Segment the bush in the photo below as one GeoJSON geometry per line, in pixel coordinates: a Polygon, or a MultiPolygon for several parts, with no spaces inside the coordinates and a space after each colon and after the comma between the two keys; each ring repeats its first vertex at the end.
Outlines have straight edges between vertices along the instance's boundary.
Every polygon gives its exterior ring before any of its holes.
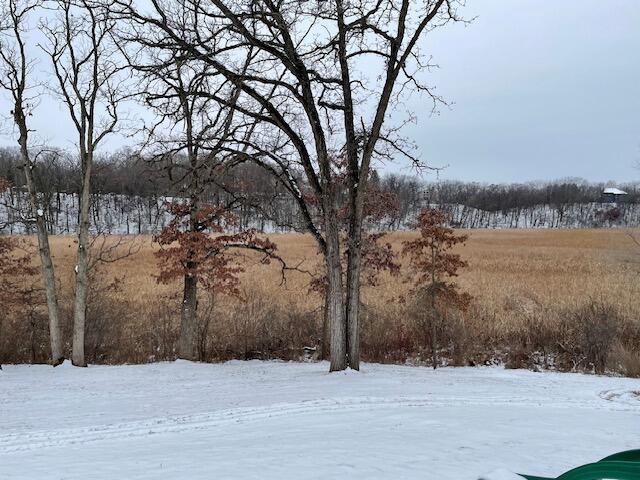
{"type": "Polygon", "coordinates": [[[608,367],[610,371],[618,372],[628,377],[640,378],[640,352],[637,347],[635,350],[622,344],[620,341],[613,348],[608,358],[609,363],[608,367]]]}
{"type": "MultiPolygon", "coordinates": [[[[591,300],[570,308],[545,306],[531,295],[509,296],[499,313],[476,301],[465,311],[450,309],[438,324],[438,358],[442,365],[482,365],[502,363],[508,368],[547,369],[621,374],[640,378],[640,324],[606,302],[591,300]]],[[[238,359],[273,359],[296,360],[307,359],[319,352],[322,332],[322,309],[304,310],[293,299],[288,303],[273,302],[269,291],[259,289],[243,290],[241,299],[201,297],[199,312],[199,359],[210,362],[238,359]]],[[[145,304],[133,304],[117,287],[113,280],[96,278],[89,302],[87,322],[87,353],[92,363],[141,363],[175,359],[180,325],[180,294],[166,295],[145,304]]],[[[365,304],[362,309],[362,356],[364,361],[432,365],[430,329],[424,327],[424,318],[416,304],[390,302],[383,304],[365,304]]],[[[23,308],[13,310],[3,323],[0,344],[3,361],[21,363],[46,361],[48,353],[48,336],[45,311],[40,307],[29,313],[23,308]]],[[[71,313],[68,308],[61,311],[67,340],[71,337],[71,313]]],[[[70,305],[70,292],[65,292],[60,306],[70,305]]]]}
{"type": "Polygon", "coordinates": [[[579,309],[575,314],[575,321],[578,329],[577,338],[577,343],[585,359],[587,366],[594,369],[595,373],[601,374],[605,372],[608,357],[617,338],[620,330],[621,320],[616,310],[610,305],[601,302],[591,301],[579,309]]]}

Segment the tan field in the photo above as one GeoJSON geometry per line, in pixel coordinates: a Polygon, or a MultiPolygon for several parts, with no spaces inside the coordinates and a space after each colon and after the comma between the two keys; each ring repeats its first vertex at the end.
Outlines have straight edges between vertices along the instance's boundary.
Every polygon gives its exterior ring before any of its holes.
{"type": "MultiPolygon", "coordinates": [[[[588,298],[602,298],[635,315],[640,314],[640,248],[629,237],[631,230],[598,229],[594,230],[476,230],[460,232],[469,235],[468,242],[457,251],[469,262],[469,267],[461,272],[458,283],[482,304],[497,309],[511,298],[520,297],[548,305],[570,305],[588,298]]],[[[120,279],[126,293],[141,305],[152,301],[160,295],[178,290],[180,285],[170,286],[158,285],[154,277],[158,272],[158,264],[154,254],[156,247],[147,235],[132,240],[139,244],[139,251],[124,259],[100,267],[101,276],[120,279]]],[[[281,273],[276,262],[268,266],[260,264],[256,256],[244,256],[241,261],[247,270],[242,276],[244,289],[256,288],[269,293],[273,302],[297,302],[311,306],[319,303],[319,299],[307,294],[308,275],[288,271],[286,284],[281,285],[281,273]]],[[[298,266],[302,270],[316,271],[320,261],[312,236],[296,234],[276,234],[268,237],[278,245],[278,253],[292,266],[298,266]]],[[[51,238],[55,263],[64,285],[69,286],[75,254],[74,237],[57,236],[51,238]]],[[[407,285],[400,279],[387,277],[382,280],[380,287],[365,289],[365,301],[387,302],[407,290],[407,285]]],[[[403,241],[414,236],[414,232],[396,232],[388,235],[387,239],[398,252],[403,241]]]]}
{"type": "MultiPolygon", "coordinates": [[[[473,306],[454,330],[445,332],[454,351],[461,343],[470,353],[459,362],[478,357],[478,352],[502,349],[505,344],[531,352],[562,347],[562,352],[583,352],[572,326],[562,328],[575,347],[554,338],[562,318],[571,318],[584,305],[595,302],[611,306],[627,326],[607,343],[607,350],[619,339],[631,341],[640,330],[640,248],[628,235],[640,236],[640,231],[602,229],[598,230],[480,230],[459,232],[469,235],[469,240],[457,250],[470,264],[458,277],[459,286],[474,297],[473,306]]],[[[295,357],[294,351],[307,344],[319,344],[321,336],[321,299],[308,288],[309,274],[289,271],[284,284],[277,261],[264,266],[254,254],[238,258],[245,268],[242,278],[242,299],[201,296],[200,316],[206,320],[207,341],[203,344],[203,358],[210,359],[257,356],[295,357]]],[[[159,271],[152,237],[128,238],[137,243],[138,252],[119,261],[102,265],[96,273],[89,315],[100,333],[95,341],[95,350],[102,350],[110,361],[144,361],[171,357],[179,323],[180,284],[159,285],[154,277],[159,271]],[[131,350],[111,357],[110,348],[121,348],[123,337],[132,341],[131,350]]],[[[397,300],[410,290],[406,272],[396,278],[385,275],[378,286],[364,288],[363,351],[366,358],[378,361],[402,361],[409,357],[419,357],[427,342],[407,306],[397,300]]],[[[288,265],[315,272],[321,264],[312,238],[308,234],[269,235],[288,265]]],[[[57,236],[51,239],[57,273],[61,280],[61,307],[70,320],[73,265],[75,250],[74,237],[57,236]]],[[[410,231],[388,234],[387,240],[400,252],[403,241],[416,235],[410,231]]],[[[640,351],[627,344],[625,352],[633,350],[640,359],[640,351]]]]}

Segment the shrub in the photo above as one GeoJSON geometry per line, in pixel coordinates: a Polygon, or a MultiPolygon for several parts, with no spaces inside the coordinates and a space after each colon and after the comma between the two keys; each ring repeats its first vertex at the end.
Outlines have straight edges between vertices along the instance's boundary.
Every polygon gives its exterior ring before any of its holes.
{"type": "Polygon", "coordinates": [[[626,346],[620,342],[619,342],[614,345],[608,358],[608,367],[610,371],[618,372],[628,377],[640,378],[640,352],[637,347],[635,350],[626,346]]]}
{"type": "MultiPolygon", "coordinates": [[[[544,305],[528,294],[508,296],[499,312],[476,300],[465,310],[441,308],[444,315],[437,329],[439,363],[449,365],[476,365],[504,363],[506,367],[621,374],[640,378],[640,327],[636,319],[603,301],[588,301],[570,308],[544,305]]],[[[199,313],[199,360],[211,362],[233,359],[272,359],[299,360],[309,358],[319,351],[322,331],[322,308],[304,308],[294,300],[274,302],[271,290],[252,288],[243,290],[240,298],[229,297],[209,298],[203,291],[199,313]]],[[[93,363],[141,363],[176,359],[180,316],[178,294],[160,296],[151,302],[135,303],[117,286],[118,282],[106,276],[96,278],[90,298],[87,328],[87,352],[93,363]]],[[[425,328],[423,316],[415,303],[366,303],[362,309],[362,354],[364,361],[432,365],[431,328],[425,328]]],[[[10,311],[3,324],[0,348],[5,362],[46,362],[48,351],[46,314],[41,306],[28,313],[24,306],[10,311]]],[[[71,311],[62,309],[66,338],[70,338],[71,311]]],[[[70,292],[63,292],[61,306],[69,305],[70,292]]]]}
{"type": "Polygon", "coordinates": [[[608,358],[620,330],[621,324],[620,316],[613,306],[602,302],[592,300],[575,311],[574,317],[576,332],[576,343],[588,368],[592,368],[596,373],[601,374],[605,372],[608,358]]]}

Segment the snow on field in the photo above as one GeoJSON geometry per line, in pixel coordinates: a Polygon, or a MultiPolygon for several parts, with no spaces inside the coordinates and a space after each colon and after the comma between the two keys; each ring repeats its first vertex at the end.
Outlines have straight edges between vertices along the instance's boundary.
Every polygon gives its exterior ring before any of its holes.
{"type": "Polygon", "coordinates": [[[262,479],[315,478],[474,480],[486,472],[497,471],[499,478],[510,478],[506,471],[556,475],[577,464],[594,461],[616,451],[640,447],[640,397],[633,392],[640,389],[638,380],[570,374],[539,373],[491,368],[447,368],[434,371],[426,368],[365,364],[362,372],[327,373],[327,363],[231,362],[223,364],[201,364],[178,362],[133,366],[94,366],[81,370],[64,365],[55,369],[45,366],[5,366],[0,375],[0,479],[99,479],[120,480],[149,479],[262,479]]]}

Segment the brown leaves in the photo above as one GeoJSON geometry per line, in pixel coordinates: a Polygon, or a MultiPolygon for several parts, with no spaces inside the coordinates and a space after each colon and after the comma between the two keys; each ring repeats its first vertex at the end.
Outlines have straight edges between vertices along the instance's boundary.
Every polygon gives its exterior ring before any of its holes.
{"type": "Polygon", "coordinates": [[[388,272],[393,276],[400,274],[400,265],[397,261],[397,257],[390,243],[382,243],[381,241],[387,233],[381,232],[378,233],[368,233],[363,238],[362,247],[362,251],[364,282],[366,286],[377,286],[379,281],[379,275],[384,271],[388,272]]]}
{"type": "Polygon", "coordinates": [[[468,235],[457,235],[454,230],[446,225],[449,219],[448,215],[442,211],[434,209],[425,209],[420,213],[416,225],[420,233],[420,237],[414,240],[404,242],[402,252],[404,256],[409,257],[413,276],[411,281],[414,285],[413,293],[419,297],[426,296],[434,299],[438,302],[464,309],[468,306],[471,298],[468,294],[459,292],[457,283],[448,280],[458,275],[458,270],[465,267],[469,264],[462,259],[460,255],[450,251],[453,247],[466,241],[468,235]]]}
{"type": "Polygon", "coordinates": [[[396,193],[380,188],[380,186],[374,183],[368,184],[368,194],[365,199],[364,208],[364,213],[367,221],[374,224],[382,222],[385,218],[389,218],[397,214],[400,209],[400,202],[396,193]]]}
{"type": "Polygon", "coordinates": [[[229,252],[230,249],[248,249],[261,252],[266,255],[261,259],[261,263],[269,263],[270,257],[276,249],[276,245],[268,239],[259,238],[257,232],[252,229],[233,234],[225,234],[224,231],[236,224],[236,217],[223,207],[210,205],[195,206],[190,202],[174,202],[166,204],[173,217],[171,221],[154,240],[163,247],[156,253],[161,269],[156,281],[166,284],[186,276],[196,277],[205,289],[228,295],[236,296],[240,294],[240,281],[238,277],[244,270],[229,252]]]}

